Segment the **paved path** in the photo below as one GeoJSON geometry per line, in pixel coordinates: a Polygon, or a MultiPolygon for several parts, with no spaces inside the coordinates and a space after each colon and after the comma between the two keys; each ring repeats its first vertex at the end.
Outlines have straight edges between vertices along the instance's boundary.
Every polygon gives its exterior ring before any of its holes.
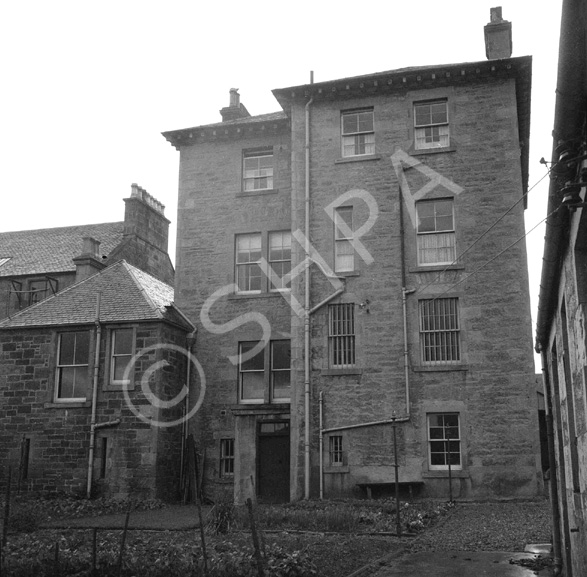
{"type": "MultiPolygon", "coordinates": [[[[411,554],[389,561],[385,565],[375,572],[365,573],[371,577],[534,577],[538,575],[531,569],[509,563],[510,559],[526,559],[536,557],[531,553],[491,552],[443,551],[445,552],[422,552],[411,554]]],[[[541,577],[552,576],[552,570],[548,568],[542,570],[537,574],[541,577]]]]}

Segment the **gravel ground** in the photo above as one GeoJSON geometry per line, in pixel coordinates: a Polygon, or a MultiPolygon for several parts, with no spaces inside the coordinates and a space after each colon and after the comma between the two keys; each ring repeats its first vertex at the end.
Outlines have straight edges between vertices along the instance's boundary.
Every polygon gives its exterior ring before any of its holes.
{"type": "Polygon", "coordinates": [[[453,511],[436,525],[429,528],[409,546],[409,552],[450,550],[473,551],[500,551],[521,552],[528,543],[551,543],[551,529],[550,506],[547,499],[531,501],[472,503],[457,503],[453,511]]]}

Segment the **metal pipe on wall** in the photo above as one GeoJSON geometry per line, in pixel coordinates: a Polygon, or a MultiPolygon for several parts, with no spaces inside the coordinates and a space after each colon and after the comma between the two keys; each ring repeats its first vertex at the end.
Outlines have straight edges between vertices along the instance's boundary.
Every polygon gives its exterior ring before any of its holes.
{"type": "Polygon", "coordinates": [[[86,497],[90,500],[93,475],[93,468],[95,444],[96,417],[97,411],[97,401],[99,370],[99,366],[101,339],[101,334],[102,330],[100,320],[101,296],[101,291],[96,294],[96,309],[95,324],[96,330],[95,335],[95,348],[93,374],[91,415],[88,465],[87,478],[86,497]]]}
{"type": "MultiPolygon", "coordinates": [[[[305,269],[304,310],[304,414],[305,418],[304,435],[304,499],[310,499],[310,265],[305,269]]],[[[313,101],[312,95],[305,106],[305,237],[305,250],[306,258],[310,255],[310,133],[310,107],[313,101]]],[[[311,84],[313,84],[313,72],[311,72],[311,84]]]]}
{"type": "Polygon", "coordinates": [[[543,389],[545,401],[545,412],[547,428],[547,438],[550,476],[549,487],[549,494],[551,507],[553,546],[553,555],[554,575],[557,576],[561,574],[562,570],[561,542],[560,517],[560,512],[558,504],[558,480],[554,439],[551,390],[547,364],[547,355],[543,346],[539,344],[537,347],[540,354],[541,359],[543,383],[543,389]]]}

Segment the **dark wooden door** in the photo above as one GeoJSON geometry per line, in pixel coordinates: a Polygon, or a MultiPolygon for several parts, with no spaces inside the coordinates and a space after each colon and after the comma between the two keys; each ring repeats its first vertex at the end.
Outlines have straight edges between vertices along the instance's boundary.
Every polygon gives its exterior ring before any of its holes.
{"type": "Polygon", "coordinates": [[[289,430],[287,435],[260,435],[258,441],[258,497],[260,501],[270,503],[288,502],[290,487],[289,479],[290,471],[290,461],[289,430]]]}

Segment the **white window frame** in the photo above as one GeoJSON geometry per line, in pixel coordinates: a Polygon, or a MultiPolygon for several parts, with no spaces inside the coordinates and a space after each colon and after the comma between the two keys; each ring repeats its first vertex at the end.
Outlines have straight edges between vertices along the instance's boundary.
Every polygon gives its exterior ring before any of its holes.
{"type": "Polygon", "coordinates": [[[445,99],[438,99],[438,100],[422,102],[415,102],[413,106],[414,126],[414,148],[417,150],[423,150],[439,148],[445,148],[450,146],[450,131],[448,101],[445,99]],[[444,118],[439,118],[440,112],[437,110],[433,112],[433,107],[438,107],[442,104],[444,107],[444,118]],[[426,121],[418,120],[418,115],[421,120],[425,107],[429,108],[426,121]],[[421,112],[417,111],[421,108],[421,112]]]}
{"type": "Polygon", "coordinates": [[[243,192],[251,192],[268,190],[272,190],[274,186],[273,182],[274,174],[274,154],[272,148],[259,151],[245,151],[243,154],[243,181],[242,188],[243,192]],[[263,159],[271,159],[271,166],[261,166],[263,159]]]}
{"type": "Polygon", "coordinates": [[[268,260],[270,267],[271,274],[269,292],[281,292],[291,290],[291,286],[286,286],[291,282],[284,283],[284,279],[291,271],[291,231],[275,231],[268,234],[268,260]],[[274,254],[273,249],[282,253],[280,255],[274,254]],[[280,269],[277,273],[275,268],[280,269]]]}
{"type": "Polygon", "coordinates": [[[329,466],[341,466],[344,464],[343,445],[343,435],[330,435],[329,440],[329,466]]]}
{"type": "Polygon", "coordinates": [[[454,198],[440,198],[436,199],[419,201],[416,203],[417,223],[417,261],[419,266],[440,265],[453,264],[456,260],[456,234],[455,225],[454,202],[454,198]],[[432,206],[434,213],[433,217],[424,217],[434,219],[434,230],[423,230],[422,223],[423,218],[419,213],[424,206],[432,206]],[[444,223],[448,215],[437,214],[437,206],[450,201],[451,209],[451,221],[449,228],[444,223]]]}
{"type": "Polygon", "coordinates": [[[289,373],[290,391],[291,389],[291,341],[288,339],[283,339],[279,340],[270,341],[270,353],[271,357],[270,362],[271,363],[270,368],[270,400],[275,403],[290,402],[291,394],[286,397],[279,397],[275,395],[275,387],[274,385],[276,373],[289,373]],[[276,343],[285,343],[289,343],[290,359],[290,364],[288,367],[278,368],[274,368],[274,348],[276,343]]]}
{"type": "Polygon", "coordinates": [[[361,109],[363,110],[343,111],[341,114],[341,153],[343,158],[372,155],[375,154],[375,134],[374,113],[374,109],[361,109]],[[353,118],[351,117],[356,117],[356,129],[354,130],[345,127],[345,120],[353,118]],[[367,120],[367,127],[361,127],[361,123],[365,124],[365,118],[370,116],[370,124],[367,120]]]}
{"type": "Polygon", "coordinates": [[[463,460],[462,455],[461,423],[460,414],[457,412],[444,412],[440,413],[427,413],[428,460],[429,470],[448,470],[448,447],[451,457],[451,470],[462,470],[462,464],[463,460]],[[443,455],[444,464],[432,464],[432,454],[437,455],[443,455]],[[457,421],[456,427],[447,425],[444,419],[448,417],[456,417],[457,421]],[[431,420],[438,417],[442,417],[442,423],[440,426],[431,424],[431,420]],[[442,442],[442,448],[440,451],[432,449],[438,447],[442,442]],[[431,433],[433,428],[438,433],[433,437],[431,433]],[[447,438],[447,429],[450,429],[450,439],[447,438]],[[453,436],[455,428],[458,435],[453,436]],[[453,456],[459,455],[457,459],[453,459],[453,456]],[[457,450],[452,450],[457,446],[457,450]],[[458,459],[458,462],[452,462],[458,459]],[[447,441],[449,445],[447,448],[447,441]]]}
{"type": "Polygon", "coordinates": [[[86,383],[78,385],[83,388],[86,394],[89,381],[89,367],[90,347],[91,343],[89,331],[72,331],[58,334],[58,342],[56,362],[55,377],[54,400],[57,403],[61,403],[82,402],[86,400],[86,395],[73,397],[62,397],[60,394],[60,385],[63,372],[68,369],[74,369],[74,383],[73,392],[76,392],[75,378],[78,371],[86,376],[82,378],[86,383]],[[63,342],[63,336],[71,334],[75,335],[74,340],[73,360],[74,362],[70,364],[62,363],[61,358],[63,342]],[[88,355],[85,363],[75,363],[78,339],[78,335],[83,335],[87,340],[88,355]]]}
{"type": "MultiPolygon", "coordinates": [[[[265,400],[266,381],[265,374],[265,355],[266,347],[253,358],[259,358],[262,360],[262,364],[261,368],[247,369],[249,368],[243,368],[242,353],[243,355],[243,345],[257,345],[259,341],[243,341],[238,343],[238,355],[239,359],[238,370],[239,374],[238,393],[239,403],[244,404],[263,404],[265,400]],[[244,379],[246,374],[251,374],[256,373],[261,375],[263,384],[261,397],[251,398],[244,398],[243,389],[244,391],[244,379]]],[[[251,349],[247,349],[246,353],[251,349]]],[[[250,361],[244,361],[245,363],[250,361]]]]}
{"type": "Polygon", "coordinates": [[[234,478],[235,448],[235,442],[234,438],[220,438],[220,449],[219,472],[220,478],[234,478]]]}
{"type": "Polygon", "coordinates": [[[343,206],[335,208],[334,215],[334,231],[335,237],[334,241],[335,247],[335,272],[353,272],[355,269],[355,258],[353,242],[354,237],[353,226],[353,206],[343,206]],[[346,218],[342,215],[347,214],[346,218]],[[349,264],[346,264],[347,260],[349,264]]]}
{"type": "Polygon", "coordinates": [[[235,237],[235,283],[238,288],[237,293],[242,294],[257,294],[261,292],[263,281],[263,274],[260,265],[262,254],[262,233],[255,233],[237,234],[235,237]],[[255,288],[251,289],[252,282],[250,282],[258,276],[259,289],[255,288]],[[241,271],[246,271],[244,276],[247,288],[241,287],[241,271]],[[258,246],[258,250],[255,248],[251,248],[251,241],[257,241],[258,246]],[[251,255],[256,252],[260,256],[255,260],[251,260],[251,255]],[[251,274],[256,268],[258,272],[258,275],[251,274]]]}
{"type": "Polygon", "coordinates": [[[115,379],[116,359],[123,357],[128,357],[129,363],[134,354],[136,346],[135,344],[136,332],[133,327],[121,327],[112,329],[110,333],[109,369],[109,383],[112,385],[128,385],[132,381],[129,379],[121,379],[117,380],[115,379]],[[130,353],[115,353],[116,341],[116,334],[121,331],[127,331],[131,333],[131,348],[130,353]]]}
{"type": "Polygon", "coordinates": [[[420,343],[422,363],[426,365],[447,365],[460,363],[462,355],[460,337],[459,301],[456,297],[423,299],[418,302],[419,310],[419,321],[420,343]]]}
{"type": "Polygon", "coordinates": [[[354,368],[356,365],[356,345],[355,322],[355,303],[337,303],[328,306],[328,329],[329,367],[335,369],[341,369],[354,368]]]}

